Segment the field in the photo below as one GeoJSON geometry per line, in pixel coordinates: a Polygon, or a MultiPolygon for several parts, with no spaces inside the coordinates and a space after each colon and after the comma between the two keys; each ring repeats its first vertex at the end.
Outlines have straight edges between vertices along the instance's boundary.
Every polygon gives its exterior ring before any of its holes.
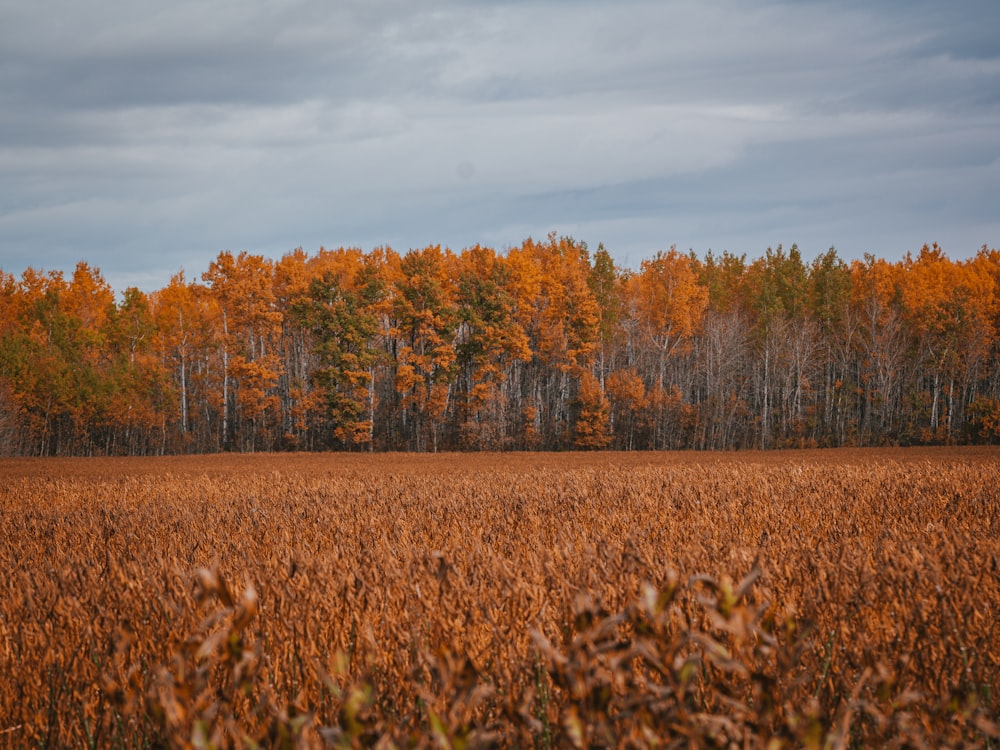
{"type": "Polygon", "coordinates": [[[1000,450],[981,448],[743,453],[355,455],[228,455],[196,458],[0,460],[0,747],[432,746],[447,747],[700,746],[763,747],[1000,746],[1000,450]]]}

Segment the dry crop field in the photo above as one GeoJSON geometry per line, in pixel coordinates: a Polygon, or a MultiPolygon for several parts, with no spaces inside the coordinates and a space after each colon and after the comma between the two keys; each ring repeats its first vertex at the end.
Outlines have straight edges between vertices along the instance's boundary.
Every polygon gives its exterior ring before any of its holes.
{"type": "Polygon", "coordinates": [[[1000,746],[1000,628],[1000,451],[983,448],[712,454],[235,455],[150,459],[0,460],[0,747],[409,747],[579,747],[592,746],[761,747],[1000,746]]]}

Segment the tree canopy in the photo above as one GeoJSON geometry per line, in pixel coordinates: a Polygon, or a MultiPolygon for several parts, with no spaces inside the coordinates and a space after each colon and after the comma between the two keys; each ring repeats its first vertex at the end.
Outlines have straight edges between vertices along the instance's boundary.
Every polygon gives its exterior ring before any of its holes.
{"type": "Polygon", "coordinates": [[[1000,440],[1000,251],[983,248],[969,260],[953,261],[935,244],[893,263],[871,256],[847,263],[832,248],[808,264],[796,247],[769,249],[759,257],[661,251],[631,270],[616,267],[609,251],[553,234],[500,252],[479,245],[456,252],[436,245],[400,253],[390,248],[292,251],[276,261],[245,252],[222,252],[197,279],[177,273],[164,288],[147,293],[131,287],[116,295],[97,269],[82,261],[71,273],[28,269],[18,278],[0,270],[0,452],[10,455],[125,454],[276,450],[415,450],[716,449],[973,443],[1000,440]]]}

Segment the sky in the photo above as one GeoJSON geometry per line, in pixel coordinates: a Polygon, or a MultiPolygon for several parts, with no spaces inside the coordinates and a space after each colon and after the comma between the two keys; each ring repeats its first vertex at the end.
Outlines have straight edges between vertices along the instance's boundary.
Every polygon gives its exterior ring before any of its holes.
{"type": "Polygon", "coordinates": [[[954,259],[970,257],[982,246],[1000,247],[1000,5],[996,0],[795,0],[465,0],[0,0],[0,270],[18,275],[26,268],[70,271],[81,259],[100,269],[113,288],[159,289],[179,270],[196,279],[222,250],[247,251],[275,259],[294,249],[390,246],[401,252],[437,243],[457,251],[478,243],[501,250],[553,232],[606,248],[623,267],[634,268],[660,250],[726,251],[758,258],[769,247],[798,245],[807,261],[833,246],[848,261],[869,252],[892,261],[935,241],[954,259]]]}

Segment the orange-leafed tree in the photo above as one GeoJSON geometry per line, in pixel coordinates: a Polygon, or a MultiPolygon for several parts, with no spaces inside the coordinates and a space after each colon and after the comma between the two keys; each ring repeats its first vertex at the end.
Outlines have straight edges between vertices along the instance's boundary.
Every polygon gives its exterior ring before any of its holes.
{"type": "Polygon", "coordinates": [[[72,449],[67,428],[68,415],[73,411],[74,373],[74,360],[78,359],[72,350],[77,337],[73,333],[73,324],[60,302],[66,288],[66,283],[61,272],[44,273],[29,267],[24,272],[7,304],[7,311],[10,315],[3,340],[2,361],[4,376],[12,397],[16,401],[22,428],[21,451],[31,454],[50,454],[72,449]]]}
{"type": "Polygon", "coordinates": [[[280,373],[281,362],[277,354],[276,339],[280,333],[282,313],[277,309],[272,285],[273,262],[260,256],[242,252],[237,256],[226,250],[212,262],[202,278],[209,286],[219,306],[220,322],[219,338],[222,354],[222,444],[224,448],[237,447],[241,450],[272,447],[276,437],[279,400],[274,392],[280,373]]]}
{"type": "Polygon", "coordinates": [[[542,267],[531,250],[532,245],[526,242],[519,247],[510,249],[504,259],[509,275],[506,286],[512,299],[512,309],[513,319],[527,338],[529,356],[527,360],[515,362],[511,368],[509,388],[514,402],[513,415],[516,421],[510,432],[510,437],[517,448],[537,448],[543,440],[540,372],[541,364],[537,354],[538,332],[537,316],[538,302],[542,295],[542,267]]]}
{"type": "Polygon", "coordinates": [[[586,370],[581,375],[577,398],[577,417],[573,427],[574,433],[573,443],[575,447],[587,450],[606,448],[612,440],[610,417],[610,405],[598,378],[586,370]]]}
{"type": "Polygon", "coordinates": [[[437,450],[444,432],[445,424],[452,402],[457,356],[455,348],[455,336],[457,325],[456,289],[453,279],[454,255],[435,244],[420,250],[410,250],[396,264],[391,302],[391,336],[395,343],[395,369],[394,383],[400,406],[400,431],[408,446],[420,450],[437,450]]]}
{"type": "Polygon", "coordinates": [[[708,290],[699,281],[696,263],[692,258],[672,248],[667,252],[659,252],[652,258],[643,261],[638,272],[629,279],[626,294],[626,306],[636,339],[635,347],[646,356],[638,356],[636,365],[645,376],[654,427],[653,446],[659,448],[674,444],[680,427],[680,406],[685,400],[684,392],[690,390],[693,368],[687,359],[708,305],[708,290]]]}
{"type": "Polygon", "coordinates": [[[579,382],[584,372],[592,372],[600,334],[600,311],[590,284],[591,268],[587,246],[568,237],[558,237],[552,232],[542,244],[529,239],[507,253],[513,273],[512,286],[516,301],[516,316],[527,335],[533,357],[520,374],[519,390],[522,400],[522,434],[524,448],[539,443],[555,448],[572,445],[579,382]]]}
{"type": "Polygon", "coordinates": [[[95,426],[106,426],[109,415],[109,384],[104,327],[114,303],[113,295],[98,271],[81,262],[75,270],[72,283],[67,283],[61,272],[42,273],[30,268],[25,271],[8,301],[8,312],[15,317],[16,325],[7,327],[0,356],[7,386],[17,403],[23,426],[28,434],[26,452],[47,454],[92,453],[102,448],[95,440],[95,426]]]}
{"type": "MultiPolygon", "coordinates": [[[[986,408],[996,414],[1000,414],[1000,249],[991,249],[984,245],[977,254],[975,261],[981,272],[989,274],[993,281],[995,290],[994,303],[990,316],[994,333],[987,357],[981,372],[981,391],[975,394],[975,400],[982,401],[986,408]]],[[[1000,438],[1000,420],[998,420],[996,433],[993,438],[1000,438]]]]}
{"type": "Polygon", "coordinates": [[[219,355],[217,327],[221,317],[217,300],[211,290],[196,282],[189,282],[182,271],[172,276],[168,284],[151,295],[150,302],[154,324],[154,350],[158,352],[162,366],[170,372],[175,396],[172,402],[174,412],[168,417],[179,447],[204,451],[217,448],[221,441],[212,438],[212,419],[206,419],[206,415],[221,415],[221,398],[215,392],[214,383],[221,375],[221,359],[219,355]]]}
{"type": "Polygon", "coordinates": [[[948,259],[940,247],[935,244],[930,247],[924,245],[916,258],[908,254],[903,263],[900,287],[900,296],[905,315],[915,337],[920,366],[928,375],[923,379],[930,392],[930,403],[924,439],[949,442],[953,439],[957,410],[964,418],[964,408],[972,396],[977,371],[988,356],[994,337],[995,280],[987,264],[980,257],[964,263],[948,259]]]}
{"type": "Polygon", "coordinates": [[[591,270],[587,246],[567,237],[558,238],[552,233],[544,244],[526,241],[523,249],[530,253],[540,272],[539,296],[534,300],[533,320],[535,333],[533,348],[545,365],[555,371],[575,374],[591,369],[598,345],[600,313],[590,282],[591,270]]]}
{"type": "Polygon", "coordinates": [[[610,411],[611,426],[618,439],[618,447],[627,450],[631,450],[637,447],[637,433],[641,432],[645,426],[644,422],[648,407],[646,387],[642,378],[633,368],[626,368],[613,371],[607,376],[605,385],[610,411]]]}
{"type": "Polygon", "coordinates": [[[658,252],[653,258],[642,261],[639,272],[630,278],[629,298],[632,313],[638,320],[647,341],[659,355],[658,385],[663,386],[666,375],[666,364],[672,355],[686,351],[700,327],[701,321],[708,304],[708,290],[700,284],[694,263],[691,258],[672,248],[667,252],[658,252]]]}
{"type": "Polygon", "coordinates": [[[281,332],[277,344],[277,352],[281,365],[276,391],[281,403],[281,446],[290,449],[304,449],[316,447],[314,440],[322,438],[322,430],[313,429],[325,420],[325,407],[321,392],[312,386],[311,377],[318,364],[314,351],[314,342],[311,329],[303,320],[299,311],[309,304],[311,284],[323,274],[322,261],[331,253],[322,247],[315,256],[311,256],[299,247],[281,257],[274,265],[273,286],[276,309],[282,312],[281,332]]]}
{"type": "Polygon", "coordinates": [[[125,290],[120,303],[113,307],[105,326],[105,342],[110,411],[104,438],[106,452],[134,454],[162,453],[168,450],[172,431],[168,427],[168,419],[173,415],[175,392],[171,385],[169,369],[155,348],[155,320],[148,295],[133,286],[125,290]]]}

